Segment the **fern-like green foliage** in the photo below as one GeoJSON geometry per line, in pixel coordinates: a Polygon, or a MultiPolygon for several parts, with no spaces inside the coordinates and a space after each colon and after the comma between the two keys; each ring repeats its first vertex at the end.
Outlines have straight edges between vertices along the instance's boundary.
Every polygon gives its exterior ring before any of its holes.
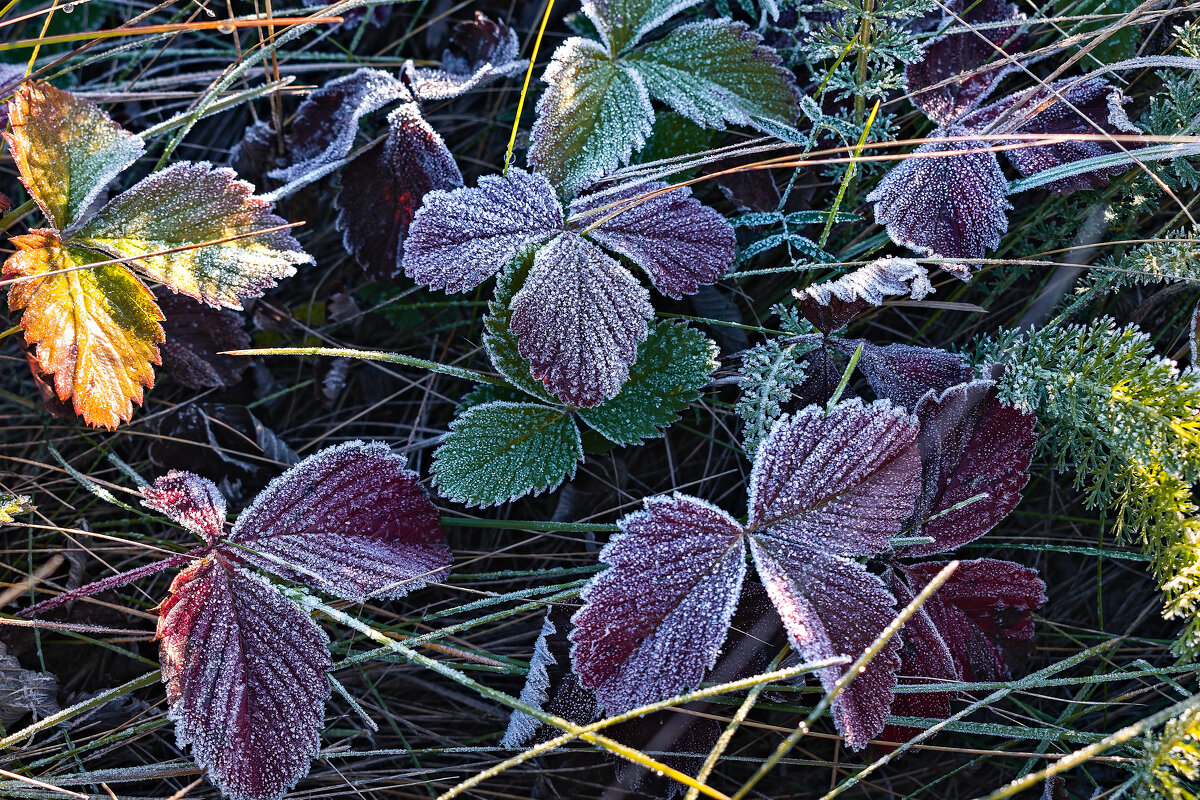
{"type": "Polygon", "coordinates": [[[1054,326],[1028,334],[1009,332],[978,344],[976,360],[1006,365],[998,384],[1002,400],[1037,414],[1042,431],[1041,453],[1058,471],[1074,471],[1076,487],[1083,489],[1089,507],[1110,509],[1120,538],[1138,541],[1153,559],[1153,570],[1165,597],[1165,617],[1182,619],[1185,629],[1173,647],[1179,656],[1193,660],[1200,652],[1200,521],[1191,493],[1200,478],[1200,374],[1191,369],[1181,371],[1174,362],[1157,356],[1148,337],[1134,326],[1119,327],[1108,317],[1087,324],[1054,326]]]}
{"type": "Polygon", "coordinates": [[[804,382],[806,375],[805,365],[801,358],[817,345],[812,341],[797,341],[789,342],[773,339],[755,346],[743,354],[740,375],[741,396],[734,408],[743,421],[743,445],[745,452],[753,456],[761,442],[782,412],[782,407],[791,397],[793,390],[804,382]]]}
{"type": "Polygon", "coordinates": [[[1138,769],[1135,797],[1141,800],[1156,798],[1163,800],[1196,800],[1200,793],[1197,783],[1200,779],[1200,709],[1193,708],[1166,724],[1160,737],[1147,737],[1144,754],[1138,769]]]}

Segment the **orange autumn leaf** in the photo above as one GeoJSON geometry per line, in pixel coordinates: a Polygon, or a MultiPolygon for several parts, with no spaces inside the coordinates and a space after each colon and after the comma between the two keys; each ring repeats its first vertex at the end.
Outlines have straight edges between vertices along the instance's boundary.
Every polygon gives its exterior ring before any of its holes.
{"type": "Polygon", "coordinates": [[[150,290],[131,272],[120,264],[86,265],[105,261],[103,255],[64,244],[53,230],[39,230],[12,239],[18,250],[3,265],[4,279],[24,279],[10,286],[9,306],[12,311],[23,311],[21,322],[27,342],[34,347],[37,367],[52,377],[53,389],[59,400],[72,402],[74,408],[89,424],[114,428],[131,417],[134,403],[142,403],[143,389],[154,385],[153,365],[160,363],[158,346],[166,338],[159,322],[163,317],[150,290]]]}

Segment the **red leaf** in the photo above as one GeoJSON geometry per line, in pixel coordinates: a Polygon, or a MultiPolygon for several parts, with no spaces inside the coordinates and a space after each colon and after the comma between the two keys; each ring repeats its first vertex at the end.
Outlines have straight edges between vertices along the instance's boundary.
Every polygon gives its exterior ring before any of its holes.
{"type": "Polygon", "coordinates": [[[1035,444],[1034,415],[1000,404],[993,381],[975,381],[954,386],[937,395],[930,391],[917,405],[915,413],[921,424],[919,439],[923,469],[922,488],[912,517],[912,535],[934,537],[934,542],[906,548],[905,555],[922,556],[951,550],[985,535],[1020,502],[1035,444]],[[956,505],[985,492],[988,496],[951,511],[956,505]]]}
{"type": "Polygon", "coordinates": [[[573,617],[572,662],[582,684],[595,690],[600,703],[611,715],[696,687],[717,658],[737,602],[745,572],[745,552],[741,526],[725,512],[693,497],[677,494],[672,497],[647,498],[644,509],[619,520],[621,530],[601,552],[600,558],[613,567],[595,578],[583,592],[584,607],[573,617]]]}
{"type": "MultiPolygon", "coordinates": [[[[789,542],[767,536],[751,535],[750,548],[766,591],[779,612],[792,644],[808,662],[845,655],[852,661],[867,649],[894,619],[894,599],[881,580],[855,561],[809,545],[789,542]]],[[[899,640],[894,637],[833,702],[834,720],[850,748],[860,750],[883,729],[900,665],[899,640]]],[[[824,688],[828,692],[846,671],[849,665],[822,669],[818,674],[824,688]]]]}
{"type": "Polygon", "coordinates": [[[453,557],[444,542],[437,512],[414,472],[407,469],[405,459],[380,442],[353,441],[317,452],[271,482],[239,517],[228,539],[248,548],[229,551],[264,570],[358,603],[369,597],[397,598],[432,581],[444,579],[453,557]]]}
{"type": "Polygon", "coordinates": [[[860,343],[864,348],[858,364],[877,396],[909,409],[914,409],[922,397],[929,391],[940,393],[951,387],[971,380],[972,372],[964,356],[936,348],[927,348],[894,343],[883,348],[862,340],[846,340],[830,339],[830,343],[848,355],[852,354],[860,343]]]}
{"type": "Polygon", "coordinates": [[[226,514],[226,500],[216,485],[209,480],[190,472],[172,470],[167,475],[157,478],[153,485],[142,489],[143,505],[161,513],[202,537],[207,543],[212,544],[221,537],[226,514]]]}
{"type": "Polygon", "coordinates": [[[836,279],[793,291],[798,307],[807,320],[824,333],[830,333],[843,327],[869,305],[881,306],[887,296],[910,296],[915,300],[920,300],[934,291],[925,268],[912,260],[888,257],[878,259],[836,279]]]}
{"type": "Polygon", "coordinates": [[[353,160],[344,170],[335,203],[338,213],[336,225],[343,234],[343,244],[374,280],[394,279],[401,274],[400,252],[411,222],[425,195],[435,189],[448,190],[462,185],[462,176],[452,155],[439,135],[430,127],[414,104],[403,104],[388,116],[389,132],[387,138],[353,160]]]}
{"type": "Polygon", "coordinates": [[[883,400],[866,407],[860,400],[841,402],[826,416],[823,409],[813,405],[789,417],[781,418],[760,445],[751,474],[748,529],[768,533],[800,544],[850,556],[882,553],[911,512],[919,487],[919,454],[916,442],[918,429],[915,418],[883,400]]]}
{"type": "Polygon", "coordinates": [[[318,752],[324,705],[331,689],[324,673],[332,667],[327,636],[293,603],[262,579],[229,565],[218,555],[192,565],[173,580],[170,597],[161,605],[158,629],[163,678],[180,745],[190,745],[195,760],[231,800],[277,800],[308,773],[311,758],[318,752]]]}

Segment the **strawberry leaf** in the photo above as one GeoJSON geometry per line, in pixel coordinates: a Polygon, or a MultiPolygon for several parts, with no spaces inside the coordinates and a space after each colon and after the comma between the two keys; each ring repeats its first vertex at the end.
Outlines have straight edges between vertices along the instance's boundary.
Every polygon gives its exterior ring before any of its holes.
{"type": "MultiPolygon", "coordinates": [[[[879,579],[854,560],[802,543],[784,541],[769,536],[751,535],[749,546],[766,591],[781,616],[793,647],[808,661],[843,655],[855,660],[894,620],[894,598],[879,579]]],[[[833,701],[834,721],[851,749],[859,750],[882,731],[900,665],[900,643],[894,637],[833,701]]],[[[819,670],[819,680],[828,692],[847,670],[843,665],[819,670]]]]}
{"type": "Polygon", "coordinates": [[[678,493],[672,497],[647,498],[644,511],[629,514],[617,523],[621,528],[600,553],[601,560],[613,566],[590,582],[582,595],[585,605],[573,618],[572,663],[582,685],[594,689],[602,706],[613,715],[698,685],[707,670],[713,666],[726,637],[745,573],[745,548],[741,526],[725,512],[698,499],[678,493]]]}
{"type": "Polygon", "coordinates": [[[511,331],[511,303],[513,295],[525,281],[537,250],[530,248],[524,252],[505,269],[497,279],[494,297],[488,304],[489,313],[483,320],[484,344],[493,366],[515,388],[545,403],[558,404],[557,399],[546,391],[542,383],[533,377],[529,361],[519,353],[517,336],[511,331]]]}
{"type": "Polygon", "coordinates": [[[929,390],[939,394],[951,387],[971,380],[972,372],[964,356],[936,348],[928,348],[894,343],[883,348],[866,341],[829,340],[835,347],[839,347],[849,356],[861,342],[863,349],[859,365],[877,396],[909,409],[915,409],[919,401],[929,390]]]}
{"type": "Polygon", "coordinates": [[[221,556],[212,556],[185,569],[173,580],[170,597],[159,607],[158,633],[163,678],[180,745],[190,745],[195,761],[231,800],[277,800],[307,774],[311,759],[318,753],[325,701],[331,692],[325,672],[331,668],[327,636],[298,606],[261,578],[228,565],[221,556]]]}
{"type": "Polygon", "coordinates": [[[929,392],[918,403],[914,412],[921,424],[919,440],[922,462],[922,489],[913,512],[911,535],[932,537],[934,542],[906,548],[905,555],[922,556],[954,549],[984,535],[1017,506],[1029,477],[1028,472],[1036,440],[1034,415],[999,403],[994,381],[975,381],[951,387],[940,394],[929,392]],[[959,508],[955,507],[983,493],[987,496],[959,508]]]}
{"type": "Polygon", "coordinates": [[[44,83],[25,83],[16,89],[9,104],[12,132],[5,135],[24,184],[54,228],[64,230],[81,224],[98,195],[116,175],[137,159],[145,148],[140,138],[124,130],[93,104],[44,83]]]}
{"type": "Polygon", "coordinates": [[[228,539],[240,547],[234,552],[251,564],[285,578],[358,603],[370,597],[396,598],[446,576],[452,559],[439,525],[439,514],[418,482],[418,474],[406,468],[406,460],[381,442],[352,441],[314,454],[271,482],[240,515],[228,539]]]}
{"type": "Polygon", "coordinates": [[[252,361],[244,357],[220,355],[224,352],[251,347],[252,339],[244,328],[242,316],[238,312],[211,307],[166,290],[159,290],[154,294],[166,318],[162,323],[167,339],[160,347],[163,368],[180,384],[189,388],[226,388],[238,382],[252,361]]]}
{"type": "Polygon", "coordinates": [[[157,345],[165,338],[159,322],[163,317],[150,291],[129,270],[118,264],[87,267],[104,259],[91,251],[64,245],[53,231],[42,230],[10,239],[18,249],[3,265],[4,279],[26,279],[9,287],[9,309],[22,312],[21,323],[27,343],[35,348],[38,370],[53,377],[54,392],[62,403],[71,400],[75,410],[88,424],[113,428],[131,417],[133,404],[142,402],[143,388],[155,385],[152,365],[160,362],[157,345]]]}
{"type": "Polygon", "coordinates": [[[590,229],[586,235],[606,248],[627,258],[646,272],[654,286],[663,294],[676,299],[696,292],[700,286],[714,283],[731,268],[735,256],[736,239],[732,228],[721,214],[695,200],[688,188],[670,189],[666,183],[653,182],[587,195],[571,204],[571,217],[579,217],[579,225],[590,229]]]}
{"type": "Polygon", "coordinates": [[[448,48],[443,52],[441,69],[419,69],[406,65],[406,72],[414,95],[421,101],[437,101],[451,99],[504,78],[520,74],[528,65],[527,61],[518,59],[519,45],[516,33],[502,21],[494,21],[477,11],[473,20],[457,23],[451,35],[448,48]]]}
{"type": "MultiPolygon", "coordinates": [[[[981,258],[997,247],[1008,226],[1005,212],[1012,207],[1006,197],[1008,185],[989,143],[979,140],[963,139],[950,142],[932,142],[921,145],[907,158],[889,171],[866,199],[873,202],[876,220],[885,225],[892,240],[919,253],[954,258],[981,258]],[[928,155],[943,152],[955,153],[947,156],[928,155]]],[[[934,131],[931,138],[967,135],[967,130],[960,125],[934,131]]]]}
{"type": "Polygon", "coordinates": [[[466,505],[484,507],[498,505],[528,494],[536,494],[556,488],[563,480],[574,476],[577,464],[584,457],[579,430],[565,409],[534,404],[497,401],[474,406],[453,421],[448,433],[434,455],[432,470],[439,492],[443,496],[466,505]]]}
{"type": "Polygon", "coordinates": [[[653,314],[647,290],[618,262],[576,234],[568,232],[560,235],[537,252],[526,281],[512,299],[510,327],[517,338],[520,355],[530,360],[532,372],[550,392],[577,407],[594,406],[617,395],[629,376],[628,366],[636,360],[638,344],[648,336],[648,323],[653,314]]]}
{"type": "Polygon", "coordinates": [[[887,296],[910,296],[917,301],[934,292],[926,269],[913,260],[887,257],[872,262],[834,280],[800,289],[794,289],[793,294],[802,313],[816,327],[826,334],[842,328],[868,305],[881,306],[887,296]]]}
{"type": "Polygon", "coordinates": [[[527,248],[544,241],[563,229],[563,214],[553,189],[543,176],[513,169],[507,178],[493,175],[481,177],[477,188],[462,188],[451,191],[430,191],[414,218],[404,245],[403,267],[406,275],[420,283],[448,292],[462,292],[473,288],[499,271],[527,248]]]}
{"type": "Polygon", "coordinates": [[[686,24],[674,29],[663,38],[630,54],[629,59],[644,80],[649,93],[692,121],[708,127],[724,128],[726,123],[761,128],[759,119],[792,125],[799,115],[799,93],[792,73],[783,66],[774,50],[760,44],[762,38],[742,24],[724,18],[686,24]]]}
{"type": "Polygon", "coordinates": [[[211,545],[221,538],[226,515],[226,500],[220,490],[212,481],[190,472],[172,470],[167,475],[157,478],[152,486],[144,487],[142,504],[148,508],[162,513],[185,528],[197,534],[211,545]]]}
{"type": "Polygon", "coordinates": [[[403,243],[415,214],[426,194],[433,190],[448,190],[462,185],[462,176],[454,159],[441,137],[430,127],[414,104],[404,104],[388,115],[389,133],[387,138],[354,159],[342,173],[340,190],[335,200],[338,230],[342,232],[344,246],[375,280],[395,279],[403,272],[400,258],[403,243]]]}
{"type": "Polygon", "coordinates": [[[698,4],[701,0],[590,0],[582,5],[583,12],[594,25],[602,40],[612,54],[618,54],[627,47],[635,45],[646,34],[680,12],[698,4]]]}
{"type": "Polygon", "coordinates": [[[133,266],[173,290],[213,306],[240,309],[244,300],[259,297],[279,279],[293,275],[297,265],[313,262],[287,230],[259,231],[286,225],[285,221],[272,213],[270,203],[252,194],[253,186],[237,179],[234,171],[204,163],[181,162],[154,173],[108,203],[79,233],[78,241],[118,257],[135,258],[133,266]],[[162,255],[149,255],[167,250],[177,251],[162,255]]]}
{"type": "Polygon", "coordinates": [[[782,417],[760,444],[751,473],[748,530],[764,532],[809,547],[847,555],[868,555],[884,552],[911,512],[920,486],[917,420],[884,400],[867,406],[857,399],[837,404],[826,417],[822,408],[813,405],[789,417],[782,417]]]}
{"type": "Polygon", "coordinates": [[[702,334],[683,323],[662,322],[653,326],[648,337],[640,346],[637,358],[630,370],[630,377],[617,396],[595,407],[579,410],[579,415],[588,425],[615,443],[622,445],[638,444],[647,439],[662,437],[665,429],[678,420],[680,412],[699,397],[711,374],[718,366],[716,345],[702,334]]]}
{"type": "Polygon", "coordinates": [[[543,174],[566,195],[575,195],[582,188],[630,159],[633,152],[643,146],[651,132],[654,114],[642,77],[634,70],[615,62],[600,44],[576,37],[568,40],[556,50],[543,78],[548,85],[537,106],[537,118],[531,133],[532,143],[528,153],[529,165],[543,174]]]}

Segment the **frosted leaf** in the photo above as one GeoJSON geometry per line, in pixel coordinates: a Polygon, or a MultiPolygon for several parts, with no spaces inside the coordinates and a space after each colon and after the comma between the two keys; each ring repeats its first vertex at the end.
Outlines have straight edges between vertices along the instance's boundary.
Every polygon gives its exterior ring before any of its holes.
{"type": "Polygon", "coordinates": [[[912,102],[924,111],[929,119],[940,125],[953,123],[979,105],[1007,75],[1020,71],[1020,64],[1015,57],[1023,53],[1027,37],[1018,34],[1019,25],[1026,18],[1014,5],[1004,0],[981,0],[959,15],[959,25],[986,26],[946,34],[931,41],[923,48],[923,59],[908,65],[905,73],[912,102]],[[1012,21],[1012,26],[986,27],[990,23],[998,23],[1012,21]]]}
{"type": "Polygon", "coordinates": [[[799,93],[792,72],[784,67],[774,50],[761,44],[761,37],[743,25],[724,18],[685,24],[673,30],[663,38],[630,54],[629,62],[635,65],[649,93],[698,125],[723,129],[726,123],[762,128],[759,118],[791,125],[799,115],[799,93]]]}
{"type": "Polygon", "coordinates": [[[510,328],[512,299],[517,290],[525,281],[536,254],[536,248],[530,248],[515,259],[497,278],[493,299],[488,302],[489,313],[483,320],[484,345],[493,366],[516,389],[545,403],[558,404],[557,399],[546,391],[542,383],[533,377],[529,361],[519,353],[517,338],[510,328]]]}
{"type": "MultiPolygon", "coordinates": [[[[49,673],[24,669],[16,657],[9,655],[7,647],[0,642],[0,721],[7,729],[28,713],[33,713],[36,718],[44,718],[57,713],[60,709],[57,699],[58,685],[55,676],[49,673]]],[[[0,79],[4,75],[0,70],[0,79]]]]}
{"type": "Polygon", "coordinates": [[[338,212],[336,226],[343,234],[343,245],[374,280],[391,280],[403,272],[400,257],[411,223],[426,194],[434,190],[447,190],[462,186],[462,176],[454,159],[441,137],[430,127],[414,104],[405,104],[388,114],[389,133],[387,138],[352,160],[342,172],[339,192],[334,202],[338,212]]]}
{"type": "Polygon", "coordinates": [[[808,546],[848,555],[865,555],[883,552],[910,514],[920,485],[916,419],[884,400],[866,406],[859,400],[838,403],[827,416],[820,406],[811,406],[793,415],[781,417],[758,448],[751,474],[748,530],[765,532],[808,546]]]}
{"type": "Polygon", "coordinates": [[[226,499],[213,481],[190,472],[173,470],[156,479],[152,486],[142,487],[143,505],[164,515],[203,538],[207,543],[212,544],[221,538],[226,515],[226,499]]]}
{"type": "Polygon", "coordinates": [[[96,105],[46,84],[29,82],[16,87],[8,106],[12,132],[4,134],[24,185],[55,229],[60,231],[76,227],[87,219],[87,213],[101,191],[123,170],[141,155],[146,146],[140,138],[124,130],[96,105]]]}
{"type": "Polygon", "coordinates": [[[589,582],[582,595],[585,606],[573,616],[572,664],[583,685],[595,689],[600,704],[610,715],[671,696],[699,684],[707,669],[713,666],[726,637],[745,573],[745,550],[741,526],[725,512],[701,500],[677,493],[672,497],[656,497],[645,500],[645,510],[628,515],[617,522],[621,529],[600,552],[600,559],[612,566],[589,582]]]}
{"type": "Polygon", "coordinates": [[[345,157],[351,150],[362,118],[394,102],[412,100],[412,95],[402,81],[383,71],[363,68],[333,80],[308,95],[298,108],[287,137],[291,166],[273,170],[268,175],[287,183],[345,157]]]}
{"type": "Polygon", "coordinates": [[[527,61],[518,59],[519,41],[515,31],[502,21],[494,21],[477,11],[473,20],[457,23],[450,37],[449,45],[443,53],[441,69],[405,68],[414,94],[421,101],[437,101],[451,99],[504,78],[520,74],[528,65],[527,61]]]}
{"type": "Polygon", "coordinates": [[[576,234],[570,232],[561,234],[537,252],[526,282],[511,300],[511,330],[516,335],[520,354],[529,360],[533,374],[551,392],[574,407],[590,407],[616,396],[629,376],[629,366],[636,358],[639,343],[648,336],[648,324],[653,315],[648,292],[622,265],[576,234]]]}
{"type": "MultiPolygon", "coordinates": [[[[791,643],[807,662],[845,656],[853,663],[874,641],[895,618],[893,597],[881,580],[855,561],[803,544],[783,541],[769,536],[751,535],[750,548],[765,589],[783,621],[791,643]]],[[[834,722],[850,748],[860,750],[883,729],[900,665],[900,643],[895,636],[833,701],[834,722]]],[[[822,669],[817,674],[825,691],[829,691],[849,667],[839,666],[822,669]]]]}
{"type": "Polygon", "coordinates": [[[639,350],[637,359],[630,369],[630,377],[617,396],[595,407],[579,410],[579,416],[591,427],[613,442],[621,445],[638,444],[645,440],[662,436],[665,429],[678,420],[680,412],[699,397],[711,374],[718,366],[716,345],[701,333],[683,323],[661,322],[654,326],[639,350]]]}
{"type": "Polygon", "coordinates": [[[513,169],[507,178],[495,175],[481,177],[476,188],[429,192],[413,220],[404,244],[403,267],[406,275],[420,283],[448,292],[461,292],[474,288],[516,258],[524,249],[544,241],[563,229],[563,214],[553,189],[544,176],[513,169]]]}
{"type": "Polygon", "coordinates": [[[273,480],[240,515],[228,539],[242,546],[236,553],[261,569],[351,601],[362,602],[369,597],[397,598],[447,575],[452,558],[440,528],[438,512],[404,458],[381,442],[352,441],[317,452],[273,480]]]}
{"type": "Polygon", "coordinates": [[[313,262],[288,229],[258,234],[254,232],[286,225],[286,221],[271,212],[271,203],[253,194],[253,186],[238,179],[233,171],[204,162],[179,162],[147,177],[105,205],[80,232],[76,240],[118,257],[134,257],[129,265],[177,292],[212,305],[240,309],[245,300],[259,297],[280,279],[295,274],[296,266],[313,262]],[[149,255],[168,250],[178,250],[165,255],[149,255]]]}
{"type": "Polygon", "coordinates": [[[836,279],[802,289],[793,289],[793,294],[802,313],[816,327],[826,333],[842,328],[868,305],[881,306],[886,296],[909,296],[918,301],[934,291],[925,268],[911,259],[887,257],[872,262],[836,279]]]}
{"type": "MultiPolygon", "coordinates": [[[[1005,212],[1012,207],[1007,198],[1008,183],[987,141],[965,139],[959,141],[925,143],[888,172],[867,198],[874,206],[876,220],[885,225],[892,240],[919,253],[954,258],[981,258],[999,245],[1001,236],[1008,228],[1005,212]],[[958,153],[946,156],[928,155],[943,152],[958,153]]],[[[960,125],[934,131],[930,138],[967,135],[967,130],[960,125]]]]}
{"type": "Polygon", "coordinates": [[[742,352],[738,380],[740,397],[734,409],[743,421],[743,450],[750,455],[757,452],[758,446],[782,413],[784,406],[791,402],[794,389],[806,382],[808,361],[803,357],[817,345],[805,342],[785,343],[777,338],[768,340],[742,352]]]}
{"type": "Polygon", "coordinates": [[[600,223],[586,234],[606,248],[626,257],[646,272],[653,285],[663,294],[676,299],[695,293],[700,286],[714,283],[733,266],[736,239],[732,228],[722,215],[693,198],[689,188],[674,189],[640,201],[643,196],[669,188],[667,183],[653,182],[587,195],[571,204],[571,217],[582,215],[576,226],[581,230],[600,223]]]}
{"type": "Polygon", "coordinates": [[[684,10],[698,4],[701,0],[589,0],[583,3],[582,10],[595,27],[605,45],[611,53],[617,54],[626,48],[637,44],[644,35],[684,10]]]}
{"type": "MultiPolygon", "coordinates": [[[[963,562],[923,606],[954,660],[959,679],[965,681],[985,681],[1006,680],[1011,677],[1007,655],[1009,650],[1032,640],[1034,632],[1031,612],[1046,602],[1045,586],[1037,571],[1012,562],[986,558],[963,562]]],[[[945,563],[922,562],[899,567],[913,591],[922,588],[944,568],[945,563]]],[[[937,646],[914,639],[914,647],[937,646]]]]}
{"type": "MultiPolygon", "coordinates": [[[[1123,93],[1102,78],[1070,78],[1056,81],[1026,99],[1027,91],[1016,92],[978,111],[964,120],[964,124],[979,128],[1005,116],[996,132],[1031,134],[1080,134],[1100,136],[1101,132],[1126,135],[1142,133],[1129,120],[1122,106],[1128,101],[1123,93]]],[[[1060,141],[1044,146],[1016,148],[1004,151],[1007,159],[1023,176],[1030,176],[1058,166],[1119,151],[1119,145],[1103,141],[1060,141]]],[[[1054,181],[1045,186],[1059,194],[1106,187],[1111,176],[1129,170],[1127,165],[1097,170],[1054,181]]],[[[1135,145],[1127,143],[1123,147],[1134,149],[1135,145]]]]}
{"type": "Polygon", "coordinates": [[[8,105],[13,91],[25,78],[26,70],[24,65],[0,63],[0,129],[6,129],[9,121],[8,105]]]}
{"type": "Polygon", "coordinates": [[[605,49],[593,41],[573,37],[557,48],[542,79],[549,85],[537,104],[537,117],[531,132],[532,143],[527,155],[530,166],[544,175],[567,196],[577,194],[580,189],[629,160],[633,152],[641,148],[651,133],[654,113],[642,78],[637,72],[612,60],[605,49]]]}
{"type": "Polygon", "coordinates": [[[831,340],[831,344],[850,356],[861,342],[863,348],[859,366],[877,396],[909,409],[915,409],[921,398],[929,391],[940,393],[951,387],[972,380],[972,371],[963,355],[936,348],[928,348],[902,344],[894,344],[882,347],[863,341],[831,340]]]}
{"type": "Polygon", "coordinates": [[[254,184],[263,184],[269,169],[277,165],[280,159],[276,151],[277,134],[271,121],[260,120],[245,127],[241,140],[232,149],[228,163],[240,177],[254,184]]]}
{"type": "MultiPolygon", "coordinates": [[[[541,631],[536,641],[534,652],[519,699],[527,704],[543,710],[550,698],[551,681],[549,670],[559,665],[555,656],[551,651],[547,640],[556,633],[556,628],[548,608],[541,631]]],[[[543,724],[541,721],[519,710],[515,710],[511,713],[508,726],[500,743],[500,747],[511,748],[525,747],[543,724]]]]}
{"type": "Polygon", "coordinates": [[[180,384],[192,389],[229,387],[240,380],[243,372],[251,366],[251,360],[244,357],[221,355],[222,352],[249,348],[253,341],[244,328],[242,316],[236,311],[214,308],[161,288],[155,295],[159,306],[166,318],[161,323],[167,340],[159,345],[163,368],[180,384]]]}
{"type": "Polygon", "coordinates": [[[447,435],[435,453],[432,470],[440,495],[465,505],[485,507],[502,504],[522,496],[555,489],[566,478],[574,477],[577,465],[584,455],[578,428],[565,409],[529,403],[495,401],[472,407],[454,420],[447,435]]]}
{"type": "Polygon", "coordinates": [[[332,667],[327,636],[300,608],[259,577],[231,566],[219,555],[205,559],[180,572],[172,583],[170,596],[159,608],[158,631],[163,680],[180,747],[190,746],[194,760],[230,800],[278,800],[309,772],[310,761],[319,750],[324,704],[331,691],[325,672],[332,667]]]}
{"type": "Polygon", "coordinates": [[[951,387],[939,395],[929,391],[914,409],[921,426],[918,440],[922,459],[922,489],[913,512],[911,535],[934,537],[934,542],[905,548],[906,556],[923,556],[955,549],[986,534],[1020,502],[1035,444],[1035,415],[1001,404],[993,381],[975,381],[951,387]],[[955,510],[950,509],[984,492],[987,496],[955,510]]]}

